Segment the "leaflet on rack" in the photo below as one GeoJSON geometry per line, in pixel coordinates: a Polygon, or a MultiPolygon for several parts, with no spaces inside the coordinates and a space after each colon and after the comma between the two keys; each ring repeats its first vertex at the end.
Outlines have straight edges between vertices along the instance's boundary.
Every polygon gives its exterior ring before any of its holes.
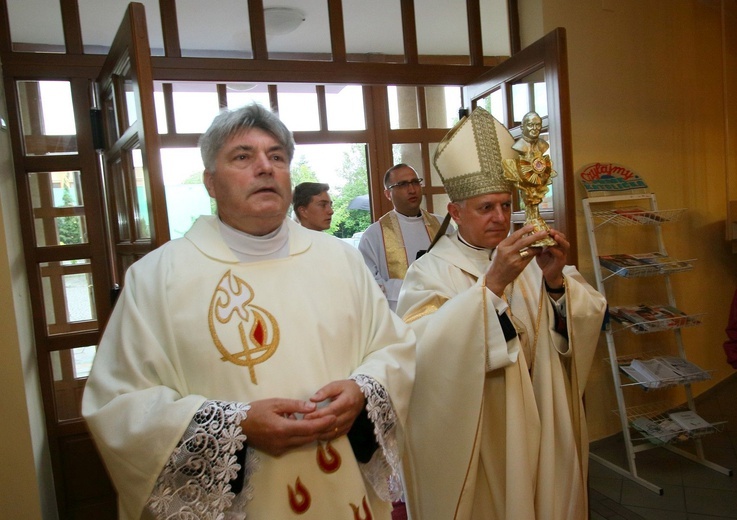
{"type": "Polygon", "coordinates": [[[620,365],[620,369],[628,376],[646,389],[657,388],[674,384],[684,384],[702,380],[709,379],[711,375],[696,365],[682,358],[674,356],[653,357],[646,360],[636,359],[631,361],[629,365],[620,365]]]}
{"type": "Polygon", "coordinates": [[[645,417],[639,417],[631,423],[633,427],[644,434],[646,439],[656,445],[661,445],[669,442],[677,438],[681,428],[668,419],[663,419],[657,422],[645,417]]]}
{"type": "Polygon", "coordinates": [[[669,418],[689,433],[701,432],[713,428],[713,425],[705,420],[692,410],[687,410],[685,411],[669,413],[669,418]]]}

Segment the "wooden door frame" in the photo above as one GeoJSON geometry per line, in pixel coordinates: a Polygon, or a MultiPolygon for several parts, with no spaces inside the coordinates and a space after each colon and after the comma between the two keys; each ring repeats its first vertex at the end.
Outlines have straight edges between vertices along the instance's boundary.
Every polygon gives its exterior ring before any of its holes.
{"type": "MultiPolygon", "coordinates": [[[[570,244],[569,263],[578,264],[575,192],[575,179],[573,169],[573,154],[572,150],[566,33],[564,28],[557,28],[488,72],[483,74],[464,87],[464,105],[469,108],[473,108],[477,99],[498,88],[502,88],[502,94],[506,108],[508,105],[509,83],[539,69],[544,70],[548,105],[548,116],[544,118],[550,138],[550,156],[558,176],[553,179],[553,211],[550,217],[543,215],[546,220],[551,220],[555,228],[565,234],[570,244]]],[[[509,128],[512,124],[509,111],[506,112],[504,124],[509,128]]],[[[519,133],[519,129],[513,126],[509,129],[514,133],[519,133]]]]}
{"type": "MultiPolygon", "coordinates": [[[[116,278],[113,282],[121,285],[125,266],[118,260],[118,254],[137,258],[168,241],[170,237],[160,152],[161,146],[157,127],[154,100],[154,84],[144,5],[132,1],[126,11],[107,57],[98,75],[97,85],[102,104],[113,103],[115,118],[114,124],[117,135],[113,138],[105,135],[104,170],[106,176],[112,169],[106,166],[118,162],[127,166],[126,151],[137,148],[141,151],[144,173],[144,185],[148,204],[148,220],[150,224],[150,238],[139,237],[136,227],[137,215],[134,193],[129,193],[127,199],[133,208],[126,208],[131,236],[129,241],[121,240],[115,230],[117,219],[112,216],[119,212],[118,202],[112,194],[114,183],[105,182],[110,195],[105,198],[112,213],[109,217],[116,253],[114,274],[116,278]],[[133,122],[128,121],[123,88],[123,76],[132,82],[137,120],[133,122]]],[[[110,112],[103,110],[103,130],[112,127],[108,119],[110,112]]]]}

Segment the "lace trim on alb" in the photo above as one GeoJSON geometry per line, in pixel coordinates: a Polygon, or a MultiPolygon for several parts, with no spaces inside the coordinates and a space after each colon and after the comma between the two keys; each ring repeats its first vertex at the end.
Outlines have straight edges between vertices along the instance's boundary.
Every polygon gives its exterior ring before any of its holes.
{"type": "MultiPolygon", "coordinates": [[[[191,422],[158,478],[145,509],[157,519],[198,520],[224,520],[226,511],[236,513],[235,509],[241,509],[241,518],[245,518],[245,505],[252,497],[252,489],[248,486],[255,462],[250,449],[247,454],[245,486],[239,495],[238,504],[233,508],[235,495],[231,490],[231,482],[237,475],[241,465],[237,463],[236,453],[243,448],[246,439],[240,425],[246,418],[250,405],[232,402],[206,401],[195,414],[191,422]]],[[[228,513],[228,518],[234,518],[228,513]]]]}
{"type": "Polygon", "coordinates": [[[366,408],[368,415],[374,426],[374,433],[381,449],[376,451],[369,462],[365,464],[359,464],[366,480],[371,483],[379,498],[385,501],[395,501],[401,499],[403,493],[400,475],[400,455],[397,443],[396,432],[397,418],[387,391],[378,381],[366,375],[358,374],[351,377],[359,386],[366,399],[366,408]]]}

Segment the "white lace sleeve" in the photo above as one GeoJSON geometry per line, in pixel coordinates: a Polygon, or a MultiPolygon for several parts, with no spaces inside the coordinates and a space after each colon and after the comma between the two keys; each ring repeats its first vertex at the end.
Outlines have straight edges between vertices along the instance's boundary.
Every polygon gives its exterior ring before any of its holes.
{"type": "Polygon", "coordinates": [[[397,443],[396,434],[397,419],[388,392],[378,381],[366,375],[358,374],[351,377],[359,386],[366,399],[366,408],[369,418],[373,424],[375,436],[380,449],[375,451],[371,459],[368,463],[360,465],[365,477],[372,485],[378,496],[384,501],[394,501],[402,499],[402,487],[400,475],[400,455],[397,443]]]}
{"type": "MultiPolygon", "coordinates": [[[[231,490],[231,481],[235,479],[241,467],[236,458],[236,453],[243,448],[246,438],[239,424],[246,419],[250,406],[246,404],[216,401],[206,401],[196,413],[182,438],[158,478],[145,508],[145,514],[157,519],[208,520],[219,520],[225,518],[225,512],[233,503],[235,495],[231,490]]],[[[250,491],[247,486],[250,470],[246,467],[245,484],[241,494],[247,502],[250,491]]],[[[247,455],[247,467],[252,462],[247,455]]]]}

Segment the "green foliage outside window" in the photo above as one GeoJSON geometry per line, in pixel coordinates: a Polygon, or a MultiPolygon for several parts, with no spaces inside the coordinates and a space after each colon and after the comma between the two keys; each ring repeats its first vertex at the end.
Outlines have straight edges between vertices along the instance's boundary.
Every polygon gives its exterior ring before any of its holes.
{"type": "Polygon", "coordinates": [[[366,157],[365,144],[353,144],[349,152],[345,153],[340,177],[346,181],[337,197],[333,198],[334,213],[329,233],[340,238],[351,238],[355,233],[364,231],[371,223],[370,212],[362,210],[349,210],[348,205],[356,196],[368,194],[368,177],[366,165],[366,157]]]}
{"type": "MultiPolygon", "coordinates": [[[[57,218],[57,225],[58,241],[59,245],[63,245],[78,244],[82,242],[81,229],[79,217],[73,216],[66,217],[61,217],[57,218]]],[[[65,186],[64,189],[62,199],[64,207],[74,206],[74,202],[68,187],[65,186]]]]}

